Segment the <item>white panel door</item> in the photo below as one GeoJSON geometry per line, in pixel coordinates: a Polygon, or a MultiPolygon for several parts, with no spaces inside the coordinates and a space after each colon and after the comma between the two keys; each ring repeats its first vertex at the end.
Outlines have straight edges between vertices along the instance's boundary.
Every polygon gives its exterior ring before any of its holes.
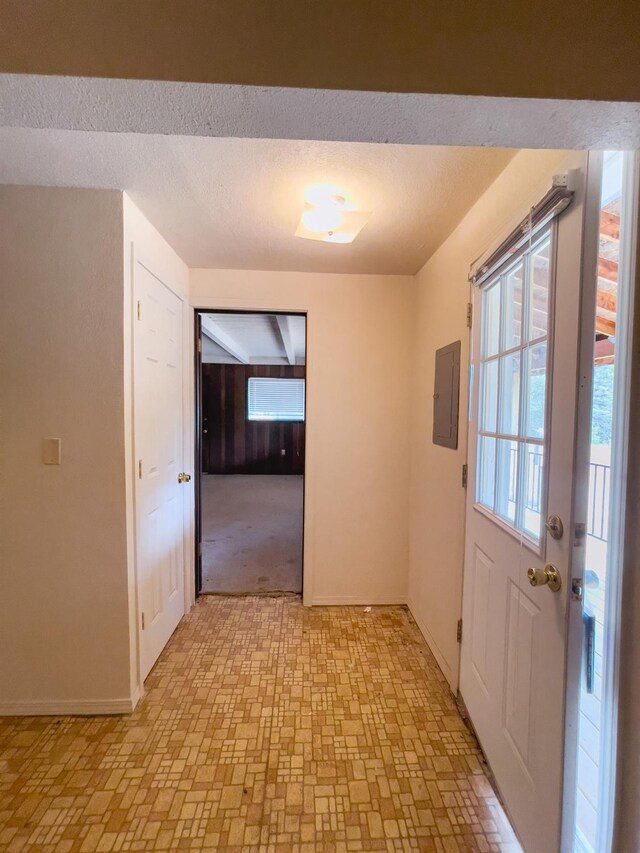
{"type": "Polygon", "coordinates": [[[560,848],[562,802],[567,616],[572,548],[572,494],[581,284],[581,263],[584,195],[582,187],[556,223],[539,232],[474,294],[473,369],[466,538],[460,690],[525,853],[556,853],[560,848]],[[543,569],[547,563],[558,568],[563,586],[555,592],[547,585],[531,586],[528,569],[543,569]],[[564,521],[564,536],[556,540],[546,531],[544,522],[551,513],[564,521]]]}
{"type": "Polygon", "coordinates": [[[183,575],[183,552],[184,534],[182,486],[178,479],[182,471],[183,402],[182,397],[182,301],[137,259],[134,265],[134,396],[136,488],[136,534],[138,599],[140,624],[140,658],[141,680],[146,677],[184,614],[183,575]]]}

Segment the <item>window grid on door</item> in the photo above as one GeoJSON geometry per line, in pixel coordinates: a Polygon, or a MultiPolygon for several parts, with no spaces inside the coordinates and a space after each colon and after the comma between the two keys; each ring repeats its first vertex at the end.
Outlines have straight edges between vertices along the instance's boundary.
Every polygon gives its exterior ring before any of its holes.
{"type": "Polygon", "coordinates": [[[515,531],[520,532],[535,543],[540,543],[545,496],[545,429],[548,391],[547,384],[549,357],[549,309],[552,287],[553,229],[549,227],[521,250],[481,289],[480,361],[475,503],[515,531]]]}

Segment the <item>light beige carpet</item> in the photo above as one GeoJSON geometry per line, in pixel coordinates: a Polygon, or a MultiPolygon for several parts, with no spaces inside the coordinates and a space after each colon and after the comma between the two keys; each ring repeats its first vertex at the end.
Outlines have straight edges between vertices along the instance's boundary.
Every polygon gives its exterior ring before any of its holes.
{"type": "Polygon", "coordinates": [[[202,591],[225,593],[301,592],[302,583],[303,476],[293,475],[205,475],[202,480],[202,591]]]}

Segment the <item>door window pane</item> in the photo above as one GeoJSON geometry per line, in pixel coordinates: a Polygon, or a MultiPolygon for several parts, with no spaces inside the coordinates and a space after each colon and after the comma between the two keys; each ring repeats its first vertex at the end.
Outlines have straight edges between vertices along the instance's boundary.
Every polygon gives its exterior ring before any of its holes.
{"type": "Polygon", "coordinates": [[[502,352],[521,345],[523,304],[524,262],[522,261],[506,274],[504,289],[504,320],[503,339],[501,348],[502,352]]]}
{"type": "Polygon", "coordinates": [[[479,424],[480,430],[488,432],[496,432],[497,414],[498,372],[498,360],[493,360],[482,365],[481,383],[480,412],[479,424]]]}
{"type": "Polygon", "coordinates": [[[484,330],[482,346],[482,355],[486,358],[496,354],[499,349],[500,325],[500,297],[501,283],[499,278],[494,284],[490,284],[483,292],[483,302],[484,330]]]}
{"type": "Polygon", "coordinates": [[[529,290],[528,335],[528,340],[532,341],[546,336],[548,331],[548,319],[550,272],[550,250],[551,246],[550,239],[548,238],[536,247],[530,259],[530,274],[531,282],[529,290]]]}
{"type": "Polygon", "coordinates": [[[544,449],[549,344],[547,337],[550,296],[552,292],[551,267],[553,230],[550,226],[532,245],[523,246],[519,254],[505,262],[503,270],[483,291],[481,299],[481,321],[479,397],[476,409],[479,435],[476,474],[476,501],[493,513],[502,521],[535,542],[540,541],[543,504],[545,500],[544,449]]]}
{"type": "Polygon", "coordinates": [[[500,406],[499,433],[515,436],[518,434],[520,405],[520,351],[500,359],[500,406]]]}
{"type": "Polygon", "coordinates": [[[536,538],[540,538],[541,528],[543,487],[544,457],[544,449],[541,445],[525,444],[523,448],[524,452],[523,477],[523,530],[536,538]]]}
{"type": "Polygon", "coordinates": [[[494,510],[495,480],[495,461],[496,439],[491,437],[478,436],[478,463],[477,492],[476,499],[478,503],[482,504],[490,510],[494,510]]]}
{"type": "Polygon", "coordinates": [[[518,452],[518,442],[500,439],[497,446],[498,462],[498,478],[497,489],[496,512],[502,517],[513,524],[516,517],[517,498],[518,452]]]}
{"type": "Polygon", "coordinates": [[[526,391],[525,408],[525,432],[527,437],[536,438],[543,438],[545,427],[545,411],[547,360],[547,343],[543,342],[525,350],[526,391]]]}

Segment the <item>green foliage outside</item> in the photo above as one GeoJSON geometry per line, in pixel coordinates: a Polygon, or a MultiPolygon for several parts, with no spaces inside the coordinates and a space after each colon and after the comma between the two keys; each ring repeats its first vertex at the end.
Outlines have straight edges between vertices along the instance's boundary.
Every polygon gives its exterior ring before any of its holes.
{"type": "MultiPolygon", "coordinates": [[[[591,443],[598,445],[609,445],[611,441],[614,373],[614,364],[597,366],[594,369],[591,443]]],[[[530,377],[530,386],[529,390],[530,402],[529,418],[530,434],[541,437],[543,433],[543,420],[545,389],[545,373],[539,373],[530,377]]]]}
{"type": "Polygon", "coordinates": [[[611,443],[612,414],[613,404],[614,364],[596,366],[594,370],[591,443],[607,445],[611,443]]]}

